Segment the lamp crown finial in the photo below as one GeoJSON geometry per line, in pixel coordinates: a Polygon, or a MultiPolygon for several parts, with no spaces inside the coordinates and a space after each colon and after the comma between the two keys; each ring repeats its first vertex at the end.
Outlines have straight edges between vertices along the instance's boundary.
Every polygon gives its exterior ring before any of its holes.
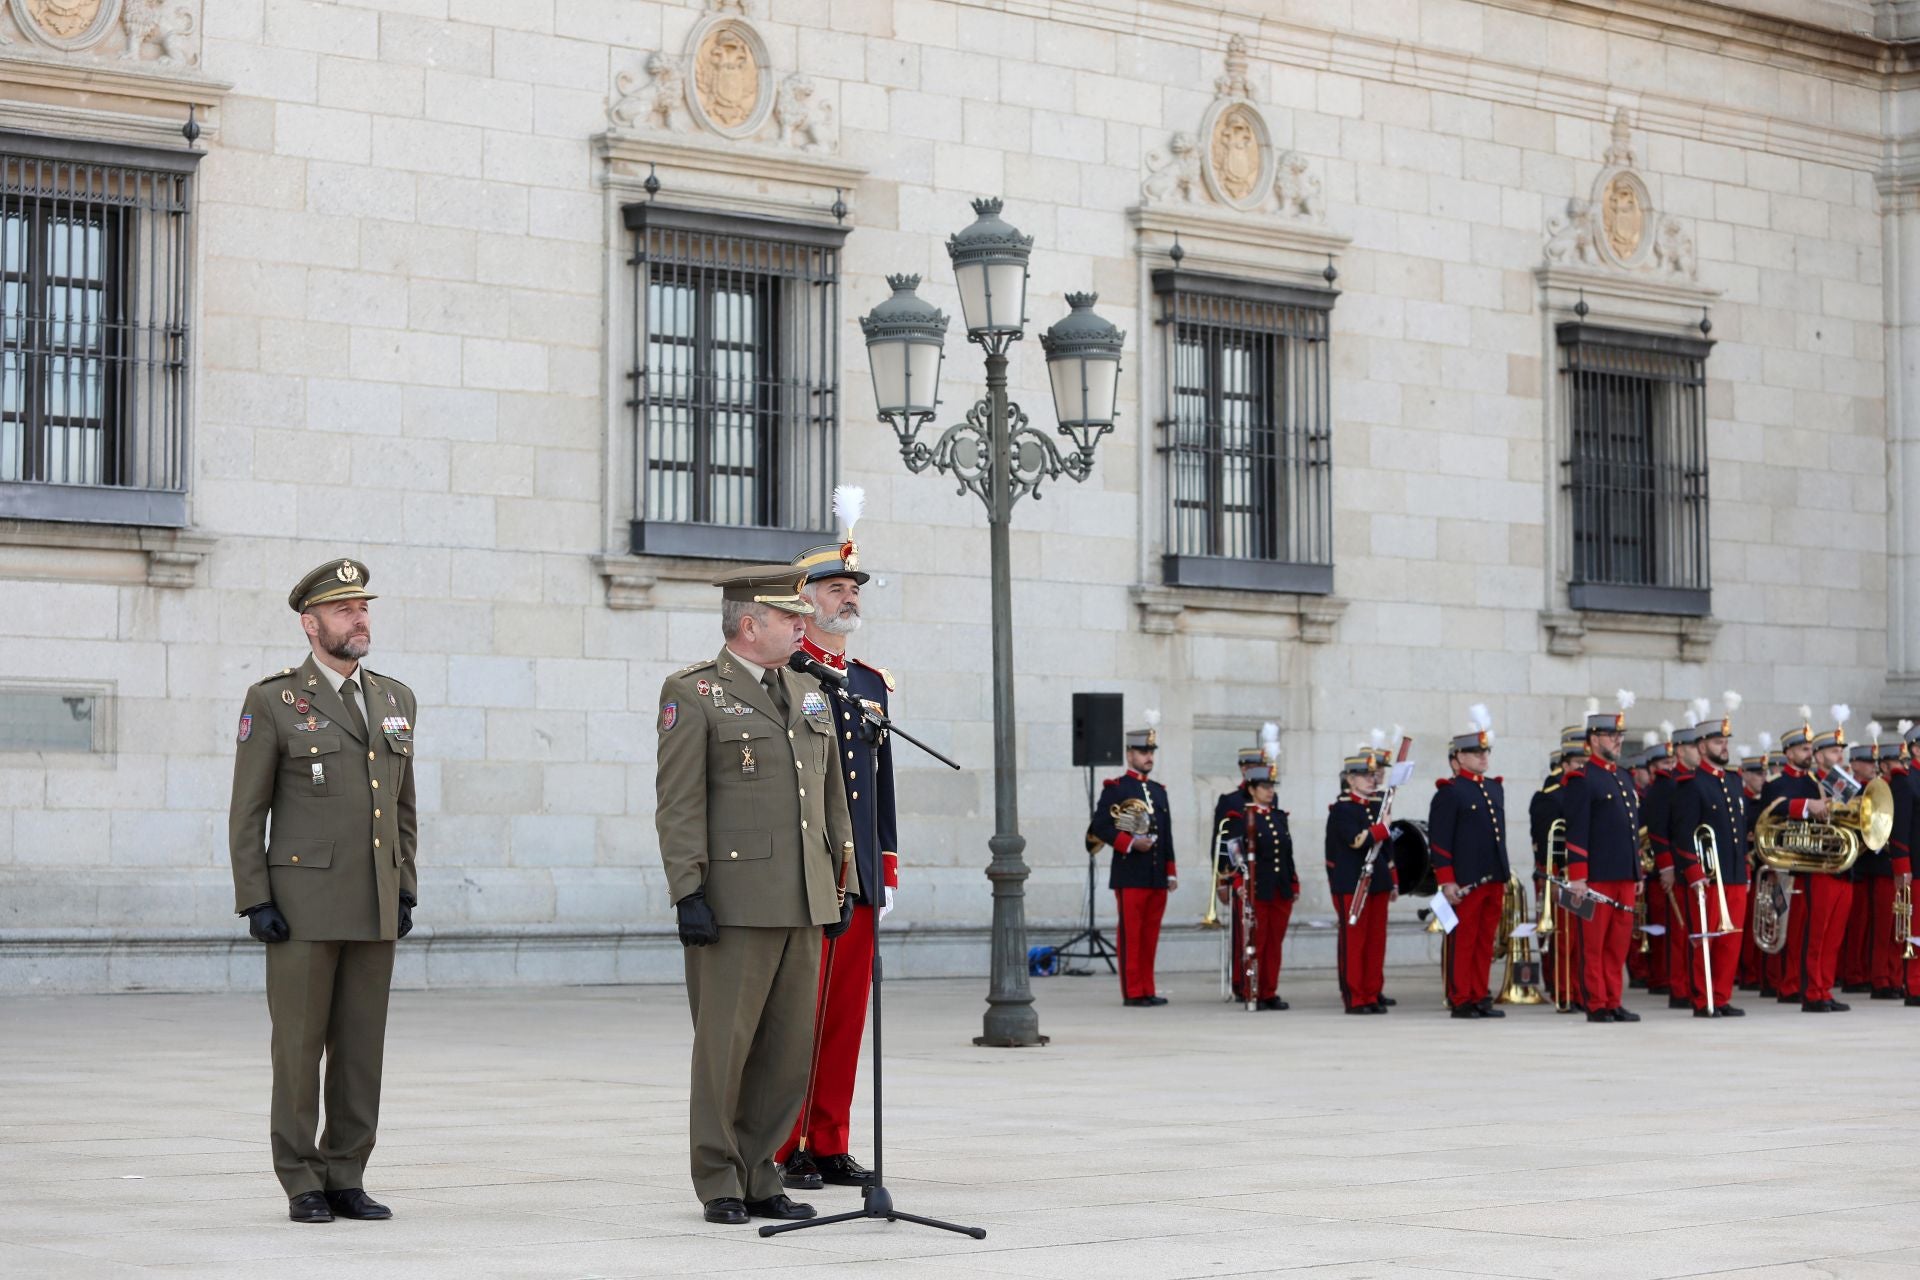
{"type": "Polygon", "coordinates": [[[902,292],[910,292],[916,289],[921,282],[921,276],[917,274],[890,274],[886,276],[887,284],[897,293],[902,292]]]}
{"type": "Polygon", "coordinates": [[[971,200],[971,206],[976,215],[983,217],[997,216],[1002,212],[1004,205],[1002,199],[995,197],[984,197],[971,200]]]}
{"type": "Polygon", "coordinates": [[[1097,292],[1069,292],[1065,296],[1068,305],[1075,310],[1082,310],[1090,308],[1097,302],[1099,296],[1097,292]]]}

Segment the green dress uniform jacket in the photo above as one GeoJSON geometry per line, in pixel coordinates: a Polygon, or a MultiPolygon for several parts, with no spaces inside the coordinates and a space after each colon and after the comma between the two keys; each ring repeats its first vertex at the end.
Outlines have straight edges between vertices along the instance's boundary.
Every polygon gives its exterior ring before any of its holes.
{"type": "Polygon", "coordinates": [[[851,739],[838,743],[830,701],[815,680],[780,667],[774,671],[787,692],[788,715],[780,717],[766,688],[723,647],[716,658],[681,669],[664,682],[660,696],[656,828],[671,899],[675,902],[702,888],[719,926],[790,927],[836,923],[844,857],[853,839],[844,779],[845,762],[862,746],[851,739]]]}
{"type": "Polygon", "coordinates": [[[293,939],[309,941],[396,940],[400,896],[417,899],[413,723],[418,710],[413,692],[401,682],[360,668],[356,673],[367,730],[363,740],[311,654],[298,668],[284,668],[248,689],[238,735],[229,828],[236,911],[272,901],[287,919],[293,939]]]}

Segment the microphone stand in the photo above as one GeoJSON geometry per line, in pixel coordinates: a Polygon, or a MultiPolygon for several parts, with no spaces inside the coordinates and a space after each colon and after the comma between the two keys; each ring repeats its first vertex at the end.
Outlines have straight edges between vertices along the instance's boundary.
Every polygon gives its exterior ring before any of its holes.
{"type": "MultiPolygon", "coordinates": [[[[883,965],[879,942],[880,900],[863,903],[861,909],[873,911],[874,946],[871,970],[871,1015],[872,1027],[871,1068],[873,1089],[874,1162],[872,1183],[862,1188],[862,1207],[854,1211],[810,1219],[761,1226],[757,1232],[763,1239],[788,1232],[854,1221],[870,1220],[901,1221],[984,1239],[987,1233],[984,1228],[963,1226],[898,1210],[884,1182],[883,1125],[883,965]]],[[[960,770],[960,764],[896,727],[888,716],[857,701],[848,688],[845,675],[797,651],[789,660],[789,668],[816,677],[851,710],[859,711],[863,724],[873,733],[894,733],[954,770],[960,770]]]]}

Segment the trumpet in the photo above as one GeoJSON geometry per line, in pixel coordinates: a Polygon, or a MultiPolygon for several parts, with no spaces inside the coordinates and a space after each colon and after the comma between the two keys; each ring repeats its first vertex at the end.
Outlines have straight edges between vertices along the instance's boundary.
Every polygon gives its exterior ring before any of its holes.
{"type": "Polygon", "coordinates": [[[1892,911],[1896,931],[1895,944],[1903,946],[1902,961],[1911,961],[1917,957],[1912,937],[1913,897],[1911,880],[1896,887],[1892,911]]]}

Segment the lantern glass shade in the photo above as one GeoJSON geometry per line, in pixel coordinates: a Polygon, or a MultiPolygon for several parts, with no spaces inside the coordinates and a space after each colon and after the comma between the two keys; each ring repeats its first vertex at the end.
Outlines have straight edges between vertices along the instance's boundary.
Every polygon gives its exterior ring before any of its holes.
{"type": "Polygon", "coordinates": [[[1092,310],[1097,294],[1068,294],[1071,312],[1042,335],[1058,423],[1062,429],[1085,441],[1111,428],[1116,416],[1117,392],[1125,334],[1098,316],[1092,310]]]}
{"type": "Polygon", "coordinates": [[[965,326],[971,336],[1018,333],[1024,328],[1028,260],[1032,250],[1032,239],[1000,219],[1002,204],[997,198],[972,201],[977,221],[949,239],[948,251],[954,270],[965,326]]]}
{"type": "Polygon", "coordinates": [[[869,341],[868,350],[877,411],[883,417],[930,415],[935,412],[943,353],[942,344],[917,338],[894,337],[869,341]]]}

